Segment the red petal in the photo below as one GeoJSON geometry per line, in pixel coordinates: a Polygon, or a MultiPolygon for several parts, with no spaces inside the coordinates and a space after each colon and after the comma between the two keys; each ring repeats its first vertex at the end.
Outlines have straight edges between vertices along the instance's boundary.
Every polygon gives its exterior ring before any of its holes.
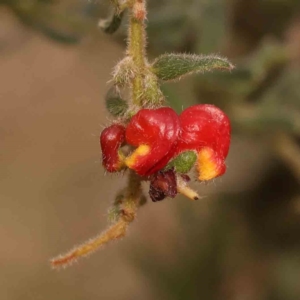
{"type": "Polygon", "coordinates": [[[152,174],[161,169],[167,164],[166,157],[177,141],[179,130],[179,120],[177,115],[174,110],[168,107],[162,107],[164,108],[152,109],[142,109],[132,118],[126,129],[126,139],[127,143],[136,147],[142,146],[134,151],[132,155],[127,160],[127,166],[134,170],[139,174],[145,176],[152,174]]]}
{"type": "Polygon", "coordinates": [[[120,170],[122,166],[122,161],[118,151],[121,146],[125,140],[125,127],[121,125],[117,124],[113,124],[103,130],[100,136],[100,143],[102,151],[102,161],[103,165],[107,171],[112,172],[116,172],[120,170]]]}
{"type": "Polygon", "coordinates": [[[222,158],[225,159],[229,151],[230,139],[230,131],[231,131],[229,119],[222,110],[213,105],[205,104],[191,106],[183,111],[179,117],[181,129],[179,136],[179,140],[177,148],[177,153],[187,150],[199,150],[204,147],[208,147],[214,150],[215,153],[222,158]]]}

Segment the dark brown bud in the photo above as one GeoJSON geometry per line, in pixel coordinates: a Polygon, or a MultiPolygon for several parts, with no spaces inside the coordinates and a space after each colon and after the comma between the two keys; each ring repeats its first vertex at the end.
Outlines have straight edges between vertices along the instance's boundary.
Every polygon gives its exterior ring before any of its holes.
{"type": "Polygon", "coordinates": [[[152,175],[150,181],[150,187],[149,194],[153,202],[160,201],[167,197],[169,197],[174,198],[177,194],[177,186],[175,173],[173,169],[168,170],[164,172],[165,171],[160,171],[152,175]]]}

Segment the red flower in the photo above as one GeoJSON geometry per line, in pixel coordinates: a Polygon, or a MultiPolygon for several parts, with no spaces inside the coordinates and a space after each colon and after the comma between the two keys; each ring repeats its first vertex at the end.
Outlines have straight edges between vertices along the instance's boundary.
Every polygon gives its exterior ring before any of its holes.
{"type": "Polygon", "coordinates": [[[186,150],[194,150],[198,153],[197,166],[199,174],[199,180],[210,180],[225,173],[226,169],[225,160],[229,150],[230,140],[230,122],[227,116],[218,108],[213,105],[205,104],[192,106],[183,111],[179,117],[181,130],[180,130],[178,142],[175,152],[176,156],[186,150]]]}
{"type": "Polygon", "coordinates": [[[167,156],[175,145],[177,141],[179,130],[179,120],[177,115],[174,110],[168,107],[162,107],[164,108],[152,109],[142,109],[135,115],[132,118],[126,129],[126,139],[127,143],[138,148],[125,160],[126,165],[137,172],[140,176],[148,176],[162,169],[168,162],[167,156]]]}
{"type": "MultiPolygon", "coordinates": [[[[116,172],[121,170],[125,165],[141,176],[148,176],[164,169],[171,159],[186,151],[195,151],[197,154],[197,169],[199,173],[198,180],[210,180],[225,173],[226,167],[225,160],[228,153],[230,142],[230,123],[228,117],[218,108],[212,105],[205,104],[203,105],[194,105],[183,111],[179,118],[173,109],[166,107],[155,109],[142,109],[135,115],[131,119],[126,129],[124,126],[116,124],[110,126],[102,132],[100,139],[103,155],[103,166],[110,172],[116,172]],[[126,158],[125,158],[119,149],[125,141],[126,138],[126,143],[137,148],[126,158]]],[[[179,170],[184,170],[181,165],[185,163],[194,164],[191,160],[184,161],[180,161],[175,162],[180,165],[179,170]]],[[[178,168],[174,164],[175,170],[178,168]]]]}
{"type": "Polygon", "coordinates": [[[103,130],[100,136],[100,143],[102,151],[102,163],[105,169],[109,172],[116,172],[121,170],[124,165],[123,163],[124,159],[123,155],[119,150],[125,140],[125,127],[121,125],[117,124],[113,124],[103,130]]]}

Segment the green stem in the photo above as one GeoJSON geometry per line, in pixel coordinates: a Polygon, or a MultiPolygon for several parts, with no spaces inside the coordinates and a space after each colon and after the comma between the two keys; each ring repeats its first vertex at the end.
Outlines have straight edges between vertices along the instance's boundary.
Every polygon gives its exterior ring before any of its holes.
{"type": "Polygon", "coordinates": [[[125,198],[123,204],[123,214],[124,212],[123,218],[129,222],[131,222],[134,220],[137,209],[138,208],[142,193],[141,184],[141,179],[134,171],[130,171],[128,181],[127,192],[126,190],[125,198]]]}
{"type": "Polygon", "coordinates": [[[135,65],[137,71],[132,81],[132,98],[133,104],[138,106],[142,106],[142,101],[141,96],[143,92],[143,77],[142,75],[144,71],[146,63],[145,54],[145,24],[143,18],[137,19],[134,13],[134,6],[138,3],[142,5],[144,4],[144,0],[136,0],[133,4],[130,18],[129,33],[128,54],[132,59],[135,65]]]}

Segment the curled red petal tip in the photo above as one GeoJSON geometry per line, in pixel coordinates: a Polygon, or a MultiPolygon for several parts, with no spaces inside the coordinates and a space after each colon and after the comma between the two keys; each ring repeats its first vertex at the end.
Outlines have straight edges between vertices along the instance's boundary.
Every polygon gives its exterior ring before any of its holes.
{"type": "Polygon", "coordinates": [[[109,172],[115,172],[119,171],[123,166],[123,162],[124,158],[119,150],[125,140],[125,126],[118,124],[113,124],[103,130],[100,136],[100,143],[102,151],[102,163],[105,169],[109,172]]]}

